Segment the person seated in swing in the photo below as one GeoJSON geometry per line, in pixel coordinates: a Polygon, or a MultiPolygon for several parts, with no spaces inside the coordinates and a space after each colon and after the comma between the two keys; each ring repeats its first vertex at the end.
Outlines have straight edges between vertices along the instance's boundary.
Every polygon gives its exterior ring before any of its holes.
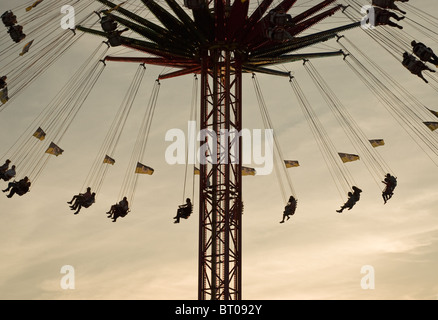
{"type": "Polygon", "coordinates": [[[384,179],[384,181],[382,181],[386,186],[382,193],[382,197],[384,201],[384,204],[387,204],[386,203],[393,195],[394,190],[397,185],[397,178],[393,176],[389,173],[387,173],[384,179]]]}
{"type": "Polygon", "coordinates": [[[192,208],[192,204],[190,198],[187,198],[186,200],[186,204],[178,206],[177,215],[172,219],[175,219],[174,223],[179,223],[181,218],[188,219],[192,212],[193,206],[192,208]]]}
{"type": "Polygon", "coordinates": [[[0,175],[5,173],[9,168],[9,165],[11,162],[8,158],[2,166],[0,166],[0,175]]]}
{"type": "Polygon", "coordinates": [[[84,199],[77,201],[72,207],[71,206],[72,210],[76,210],[76,212],[74,212],[75,215],[79,213],[82,208],[89,208],[94,202],[95,204],[95,199],[96,193],[94,192],[92,193],[91,193],[90,197],[86,198],[82,198],[84,199]]]}
{"type": "Polygon", "coordinates": [[[4,12],[1,17],[3,24],[4,22],[5,27],[10,27],[16,24],[17,23],[17,19],[16,14],[15,16],[11,10],[4,12]]]}
{"type": "Polygon", "coordinates": [[[111,16],[107,15],[107,16],[102,17],[100,22],[102,27],[103,31],[110,33],[115,31],[117,28],[117,24],[111,16]]]}
{"type": "Polygon", "coordinates": [[[69,204],[73,206],[75,206],[78,201],[80,202],[91,197],[91,187],[88,187],[85,193],[80,193],[77,195],[73,196],[72,200],[67,202],[69,204]]]}
{"type": "Polygon", "coordinates": [[[27,176],[22,179],[17,182],[17,181],[10,182],[7,189],[1,191],[6,192],[11,192],[6,197],[10,198],[15,194],[19,194],[17,195],[21,196],[29,192],[31,184],[31,183],[28,177],[27,176]]]}
{"type": "Polygon", "coordinates": [[[285,207],[283,214],[283,218],[282,221],[279,222],[284,224],[286,217],[288,221],[290,218],[290,216],[294,215],[295,212],[297,207],[297,201],[294,196],[290,196],[289,200],[286,206],[285,207]]]}
{"type": "Polygon", "coordinates": [[[403,57],[402,65],[406,67],[411,73],[416,75],[422,79],[427,83],[429,82],[423,77],[422,71],[426,70],[432,72],[436,72],[435,70],[431,69],[425,64],[421,61],[418,60],[412,55],[407,52],[404,52],[403,57]]]}
{"type": "Polygon", "coordinates": [[[3,181],[8,181],[14,177],[15,177],[16,173],[16,167],[14,164],[12,167],[4,172],[0,172],[0,179],[5,180],[3,181]]]}
{"type": "Polygon", "coordinates": [[[15,25],[10,27],[9,26],[8,32],[10,35],[13,41],[17,43],[21,42],[22,40],[26,38],[26,36],[23,32],[23,27],[20,25],[15,25]]]}
{"type": "Polygon", "coordinates": [[[0,78],[0,89],[2,89],[6,87],[7,86],[6,79],[7,81],[7,76],[3,76],[1,77],[0,78]]]}
{"type": "MultiPolygon", "coordinates": [[[[94,195],[95,197],[95,193],[91,194],[91,189],[92,188],[88,187],[85,193],[80,193],[77,195],[73,196],[72,200],[66,203],[71,204],[70,209],[72,210],[76,210],[80,207],[87,207],[87,208],[92,205],[91,204],[95,202],[94,195]]],[[[80,209],[75,213],[76,215],[80,210],[80,209]]]]}
{"type": "Polygon", "coordinates": [[[417,43],[414,39],[411,43],[411,45],[413,48],[413,52],[421,61],[425,62],[429,62],[437,66],[438,66],[438,56],[434,53],[432,49],[428,47],[424,44],[420,42],[421,43],[417,43]]]}
{"type": "Polygon", "coordinates": [[[354,192],[348,192],[348,199],[344,205],[338,210],[335,210],[339,213],[342,213],[344,209],[346,209],[351,210],[354,206],[360,199],[360,194],[362,191],[362,190],[355,186],[352,187],[353,191],[354,192]]]}
{"type": "Polygon", "coordinates": [[[400,29],[404,28],[389,19],[393,18],[398,21],[402,21],[405,17],[404,16],[400,17],[396,14],[393,12],[389,11],[385,9],[382,9],[378,7],[373,7],[374,13],[375,23],[376,27],[378,25],[388,25],[392,27],[396,27],[400,29]]]}
{"type": "Polygon", "coordinates": [[[372,5],[375,6],[379,7],[383,9],[389,9],[396,10],[402,13],[402,14],[406,14],[406,12],[402,10],[394,3],[396,1],[394,0],[372,0],[372,5]]]}
{"type": "Polygon", "coordinates": [[[114,223],[120,217],[124,217],[128,214],[129,210],[129,204],[126,196],[120,202],[114,205],[112,205],[110,211],[107,212],[108,216],[108,218],[112,218],[114,223]]]}

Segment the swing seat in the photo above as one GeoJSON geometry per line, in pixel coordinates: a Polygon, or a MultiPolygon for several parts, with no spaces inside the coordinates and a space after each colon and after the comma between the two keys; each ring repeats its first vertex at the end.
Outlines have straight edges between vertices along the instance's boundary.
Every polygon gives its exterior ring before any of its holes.
{"type": "Polygon", "coordinates": [[[192,213],[193,211],[193,206],[189,209],[191,210],[187,210],[190,208],[185,207],[179,208],[177,212],[177,216],[179,216],[181,218],[188,219],[192,213]]]}
{"type": "Polygon", "coordinates": [[[29,192],[29,187],[25,187],[23,188],[17,188],[16,194],[20,196],[22,196],[29,192]]]}
{"type": "Polygon", "coordinates": [[[82,203],[82,207],[87,208],[88,208],[96,201],[91,201],[93,202],[85,202],[83,205],[82,203]]]}

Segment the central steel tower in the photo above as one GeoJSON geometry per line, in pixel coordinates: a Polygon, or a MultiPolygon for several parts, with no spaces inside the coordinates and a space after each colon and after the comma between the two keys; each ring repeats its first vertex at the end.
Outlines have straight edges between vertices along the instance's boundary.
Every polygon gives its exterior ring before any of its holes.
{"type": "Polygon", "coordinates": [[[291,53],[335,37],[337,33],[360,25],[360,22],[339,26],[329,30],[298,36],[303,32],[342,8],[332,0],[324,0],[293,16],[287,13],[298,0],[283,0],[272,6],[274,0],[263,0],[254,5],[250,13],[250,0],[184,0],[184,7],[175,0],[164,0],[168,8],[164,8],[157,0],[140,0],[154,16],[158,23],[142,17],[137,5],[128,10],[128,4],[118,4],[105,0],[97,0],[110,8],[99,12],[103,31],[77,26],[78,30],[107,38],[110,46],[124,46],[148,54],[144,57],[105,57],[106,61],[134,62],[172,67],[180,70],[158,76],[160,80],[194,73],[201,75],[201,125],[201,148],[199,208],[199,263],[198,300],[242,300],[242,143],[240,133],[242,129],[242,73],[261,73],[289,77],[290,73],[268,68],[269,66],[312,58],[342,55],[341,51],[290,54],[291,53]],[[132,31],[129,37],[121,35],[128,30],[132,31]],[[124,30],[118,29],[118,23],[124,26],[124,30]],[[316,13],[331,5],[333,6],[320,13],[316,13]]]}
{"type": "Polygon", "coordinates": [[[206,149],[207,155],[205,163],[200,165],[200,201],[199,268],[199,287],[198,296],[200,300],[210,299],[241,300],[241,277],[242,263],[241,259],[242,237],[242,176],[241,159],[242,147],[240,134],[242,127],[242,67],[240,53],[225,46],[208,50],[202,59],[201,78],[201,132],[205,132],[206,140],[213,151],[206,149]]]}

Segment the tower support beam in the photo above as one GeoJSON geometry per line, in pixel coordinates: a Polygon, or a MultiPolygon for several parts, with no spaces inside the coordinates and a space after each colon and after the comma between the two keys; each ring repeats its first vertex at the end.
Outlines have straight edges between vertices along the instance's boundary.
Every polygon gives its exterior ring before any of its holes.
{"type": "Polygon", "coordinates": [[[199,266],[199,281],[198,300],[241,300],[241,286],[242,206],[242,167],[241,163],[242,155],[241,133],[242,127],[241,93],[242,85],[242,70],[240,57],[233,51],[219,48],[207,51],[202,60],[201,75],[201,149],[200,180],[200,209],[199,266]]]}

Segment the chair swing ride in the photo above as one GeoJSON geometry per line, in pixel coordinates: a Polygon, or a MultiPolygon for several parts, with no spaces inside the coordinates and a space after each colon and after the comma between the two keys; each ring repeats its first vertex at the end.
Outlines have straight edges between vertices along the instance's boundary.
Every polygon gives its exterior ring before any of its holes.
{"type": "MultiPolygon", "coordinates": [[[[420,39],[414,39],[403,30],[403,22],[416,27],[422,23],[437,23],[435,18],[405,1],[375,0],[371,3],[358,1],[312,0],[310,6],[300,6],[300,0],[264,0],[256,3],[249,0],[193,0],[175,1],[134,0],[116,3],[105,0],[86,0],[75,5],[76,14],[84,16],[72,30],[59,30],[51,13],[60,9],[54,0],[39,0],[30,5],[17,7],[3,13],[1,19],[8,36],[0,38],[2,59],[0,85],[0,112],[4,110],[34,81],[72,46],[87,34],[93,35],[98,46],[30,127],[3,156],[5,163],[0,168],[0,178],[8,184],[4,192],[25,196],[34,186],[50,158],[62,156],[62,139],[110,62],[135,63],[139,65],[80,191],[68,202],[76,215],[83,209],[92,210],[108,172],[115,165],[118,145],[144,78],[147,64],[176,69],[159,75],[154,84],[139,130],[117,202],[109,207],[107,217],[114,222],[131,212],[139,176],[157,174],[152,167],[143,164],[149,135],[156,110],[161,83],[168,79],[194,74],[190,120],[199,119],[201,136],[207,148],[201,152],[198,167],[186,165],[183,192],[183,204],[178,207],[174,223],[189,219],[194,210],[195,176],[199,178],[199,299],[242,299],[241,271],[243,198],[242,193],[242,177],[257,175],[256,169],[242,166],[242,144],[240,138],[212,139],[222,132],[242,132],[242,75],[250,74],[265,129],[275,129],[257,75],[263,74],[286,78],[295,99],[294,104],[299,105],[315,139],[341,197],[349,196],[337,213],[352,209],[360,199],[361,190],[348,169],[348,162],[362,160],[373,178],[380,183],[384,204],[391,199],[397,184],[397,176],[376,149],[386,144],[383,138],[368,139],[312,60],[333,57],[343,58],[347,66],[370,90],[427,151],[438,157],[438,139],[436,135],[438,112],[427,107],[375,62],[343,32],[362,27],[361,7],[365,4],[375,12],[375,28],[364,32],[410,72],[438,92],[438,79],[433,75],[438,58],[434,51],[420,39]],[[300,81],[290,72],[271,67],[294,63],[304,69],[352,143],[355,152],[339,152],[305,94],[300,81]],[[323,20],[340,14],[349,22],[316,32],[323,20]],[[334,40],[338,49],[330,51],[306,51],[330,40],[334,40]],[[107,55],[114,48],[127,48],[141,56],[107,55]],[[186,192],[189,177],[192,181],[191,192],[186,192]],[[410,14],[419,19],[403,19],[410,14]],[[390,83],[395,90],[389,89],[386,83],[390,83]],[[101,5],[98,9],[92,10],[97,3],[101,5]]],[[[300,166],[298,160],[285,159],[278,137],[273,135],[274,169],[285,205],[280,223],[285,223],[298,209],[298,198],[288,170],[300,166]]]]}

